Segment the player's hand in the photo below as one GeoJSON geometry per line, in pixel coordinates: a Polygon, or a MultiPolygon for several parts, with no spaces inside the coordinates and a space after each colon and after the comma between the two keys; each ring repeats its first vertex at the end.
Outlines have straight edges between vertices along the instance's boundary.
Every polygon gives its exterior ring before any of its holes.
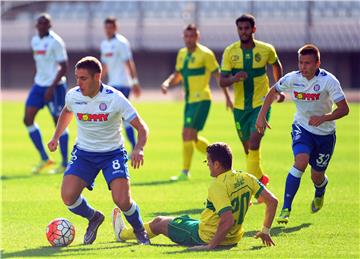
{"type": "Polygon", "coordinates": [[[266,234],[260,231],[258,231],[255,236],[255,239],[261,238],[262,241],[264,245],[269,246],[275,246],[275,244],[272,239],[270,235],[271,234],[266,234]]]}
{"type": "Polygon", "coordinates": [[[48,149],[52,152],[56,151],[58,144],[58,140],[53,138],[53,140],[52,138],[48,144],[48,149]]]}
{"type": "Polygon", "coordinates": [[[212,249],[208,246],[210,245],[199,245],[197,246],[189,247],[188,250],[191,251],[203,251],[210,250],[212,249]]]}
{"type": "Polygon", "coordinates": [[[143,165],[144,161],[144,152],[142,148],[141,149],[136,147],[135,147],[131,154],[131,166],[135,169],[136,169],[143,165]]]}
{"type": "Polygon", "coordinates": [[[326,121],[324,116],[311,116],[308,123],[311,126],[318,127],[320,125],[324,122],[326,121]]]}
{"type": "Polygon", "coordinates": [[[269,123],[267,121],[265,117],[259,116],[258,116],[255,127],[256,127],[256,128],[258,132],[258,133],[263,134],[264,134],[266,128],[272,129],[271,128],[271,127],[269,123]]]}
{"type": "Polygon", "coordinates": [[[277,102],[280,103],[284,101],[286,96],[285,95],[283,92],[280,92],[278,95],[278,97],[277,102]]]}
{"type": "Polygon", "coordinates": [[[167,94],[168,88],[168,86],[164,84],[161,85],[161,90],[163,94],[167,94]]]}
{"type": "Polygon", "coordinates": [[[226,99],[226,109],[229,110],[227,109],[233,110],[233,103],[231,99],[227,98],[226,99]]]}
{"type": "Polygon", "coordinates": [[[139,84],[134,84],[133,86],[133,90],[132,88],[135,97],[139,97],[141,94],[141,88],[139,84]]]}
{"type": "Polygon", "coordinates": [[[240,71],[236,73],[233,77],[234,82],[237,82],[245,80],[248,76],[246,72],[244,71],[240,71]]]}
{"type": "Polygon", "coordinates": [[[54,87],[48,87],[48,88],[45,93],[44,98],[45,102],[48,102],[52,100],[53,99],[54,91],[54,87]]]}

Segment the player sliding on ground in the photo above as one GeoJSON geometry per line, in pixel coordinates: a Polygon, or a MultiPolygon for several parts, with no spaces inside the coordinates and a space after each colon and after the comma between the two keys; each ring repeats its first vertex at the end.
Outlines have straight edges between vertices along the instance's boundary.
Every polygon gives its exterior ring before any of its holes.
{"type": "Polygon", "coordinates": [[[139,209],[135,201],[131,199],[128,167],[127,165],[128,157],[123,145],[124,140],[121,134],[122,120],[129,122],[138,132],[138,140],[131,154],[131,164],[135,169],[140,167],[143,163],[144,149],[148,134],[148,127],[127,99],[118,91],[111,87],[104,84],[100,81],[102,69],[100,61],[93,57],[85,57],[78,62],[75,67],[75,74],[78,86],[70,90],[66,95],[65,106],[61,113],[54,135],[48,145],[51,152],[56,150],[60,136],[75,115],[78,128],[78,134],[76,143],[72,152],[72,157],[64,174],[61,192],[62,199],[71,212],[88,219],[89,223],[84,238],[84,244],[91,244],[95,241],[98,228],[104,220],[104,215],[90,206],[81,194],[84,188],[93,189],[94,181],[101,169],[112,195],[113,201],[123,212],[127,220],[134,229],[134,233],[140,244],[149,244],[148,236],[144,228],[139,209]]]}
{"type": "Polygon", "coordinates": [[[295,161],[288,174],[285,185],[284,202],[280,215],[277,219],[278,223],[288,223],[293,200],[300,185],[301,178],[308,164],[311,164],[311,176],[315,189],[315,196],[311,204],[311,211],[314,213],[320,210],[323,205],[326,185],[328,184],[328,178],[325,173],[334,150],[336,137],[335,132],[335,120],[339,119],[349,113],[349,109],[346,99],[339,82],[332,74],[325,70],[320,68],[320,53],[316,45],[308,44],[298,50],[298,61],[299,71],[295,71],[287,74],[276,83],[271,89],[267,95],[256,122],[256,128],[261,135],[266,127],[270,128],[266,118],[267,112],[276,94],[282,91],[288,91],[296,104],[297,111],[292,127],[292,147],[295,161]],[[338,108],[331,110],[334,102],[338,108]]]}
{"type": "MultiPolygon", "coordinates": [[[[191,250],[208,250],[213,249],[219,246],[227,246],[236,245],[240,240],[244,234],[244,230],[242,226],[252,195],[265,203],[266,207],[262,230],[256,233],[256,238],[260,238],[265,245],[270,246],[275,244],[270,235],[270,230],[275,214],[278,202],[275,196],[269,191],[253,176],[244,172],[232,170],[232,153],[229,146],[224,143],[216,143],[207,146],[207,164],[210,170],[210,174],[214,179],[209,188],[206,207],[202,213],[199,220],[193,219],[186,215],[174,218],[175,217],[158,216],[148,223],[144,224],[150,238],[162,234],[168,237],[175,243],[186,246],[193,246],[191,250]]],[[[115,234],[117,241],[122,241],[131,240],[136,238],[132,229],[125,226],[119,209],[115,208],[113,212],[113,221],[115,234]]]]}

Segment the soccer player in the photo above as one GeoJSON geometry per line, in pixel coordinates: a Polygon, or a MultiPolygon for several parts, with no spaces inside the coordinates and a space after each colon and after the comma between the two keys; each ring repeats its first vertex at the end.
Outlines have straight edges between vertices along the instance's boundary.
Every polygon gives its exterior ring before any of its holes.
{"type": "Polygon", "coordinates": [[[89,224],[84,237],[84,244],[92,244],[96,238],[98,228],[104,220],[104,215],[90,206],[86,200],[81,194],[84,188],[93,189],[94,181],[101,169],[112,195],[113,201],[124,213],[127,220],[131,225],[140,244],[149,244],[149,240],[141,219],[139,208],[131,197],[130,190],[129,175],[127,163],[128,157],[123,145],[124,140],[121,134],[121,125],[123,119],[131,124],[138,131],[138,141],[131,154],[131,164],[135,169],[140,167],[143,163],[144,149],[148,134],[148,127],[125,97],[118,91],[111,87],[101,83],[101,62],[93,57],[86,57],[77,62],[75,69],[75,74],[78,86],[67,92],[65,106],[62,111],[54,134],[48,145],[51,152],[56,150],[60,136],[75,115],[78,128],[78,134],[76,144],[72,152],[72,157],[64,174],[62,185],[61,194],[63,201],[70,211],[89,220],[89,224]]]}
{"type": "MultiPolygon", "coordinates": [[[[174,242],[186,246],[195,246],[191,250],[208,250],[213,249],[219,246],[230,245],[236,245],[241,239],[244,233],[243,224],[245,216],[249,207],[251,197],[254,196],[266,204],[265,216],[262,229],[256,233],[256,238],[260,238],[265,245],[270,246],[275,244],[270,235],[270,230],[275,214],[277,206],[277,198],[269,191],[253,176],[244,172],[232,170],[232,153],[230,147],[226,144],[221,142],[212,144],[207,147],[207,164],[209,168],[211,177],[214,178],[208,190],[206,209],[201,213],[200,220],[192,219],[187,214],[176,218],[172,217],[159,216],[144,225],[151,237],[162,234],[170,238],[174,242]]],[[[122,241],[135,239],[132,229],[126,227],[123,221],[119,210],[115,208],[113,214],[114,229],[117,241],[122,241]]]]}
{"type": "MultiPolygon", "coordinates": [[[[34,83],[28,96],[26,102],[24,121],[30,136],[31,140],[38,151],[41,158],[40,162],[32,170],[33,173],[37,173],[50,166],[54,163],[47,154],[44,147],[41,134],[40,129],[34,121],[38,111],[46,105],[50,112],[55,123],[56,124],[61,111],[64,105],[67,85],[65,76],[67,68],[67,62],[68,58],[64,43],[60,36],[51,30],[51,18],[48,14],[44,13],[38,16],[36,26],[39,34],[32,38],[31,45],[36,67],[36,74],[34,79],[34,83]]],[[[63,173],[66,167],[68,161],[68,130],[65,128],[63,134],[59,137],[62,160],[62,164],[57,168],[50,171],[50,173],[63,173]]]]}
{"type": "MultiPolygon", "coordinates": [[[[108,84],[123,93],[126,98],[129,98],[132,89],[136,97],[140,96],[141,90],[137,76],[137,73],[129,42],[124,36],[117,33],[117,18],[109,17],[104,20],[104,28],[107,39],[103,40],[101,44],[101,60],[103,64],[103,74],[102,72],[103,79],[107,74],[108,78],[108,84]]],[[[132,149],[134,149],[136,142],[134,131],[130,124],[124,122],[126,134],[132,146],[132,149]]]]}
{"type": "Polygon", "coordinates": [[[292,147],[295,161],[288,174],[285,185],[284,202],[280,215],[277,219],[278,223],[288,223],[289,218],[292,207],[292,202],[300,185],[301,178],[308,164],[311,166],[311,176],[315,189],[315,196],[311,204],[311,210],[314,214],[322,208],[324,200],[325,190],[328,183],[328,178],[325,173],[333,153],[336,139],[335,132],[335,120],[342,118],[349,113],[349,109],[346,99],[339,82],[332,74],[325,70],[320,68],[320,54],[319,49],[314,45],[308,44],[301,47],[298,51],[298,61],[299,71],[290,72],[280,79],[270,90],[265,99],[264,104],[257,118],[256,127],[259,132],[263,133],[266,127],[271,128],[266,119],[266,115],[276,93],[283,91],[289,92],[296,105],[297,109],[292,127],[292,147]],[[333,102],[338,107],[332,110],[333,102]]]}
{"type": "MultiPolygon", "coordinates": [[[[263,103],[263,99],[269,90],[269,80],[266,73],[266,65],[271,63],[272,67],[274,80],[276,81],[283,75],[282,66],[273,46],[267,43],[254,39],[254,33],[256,32],[255,19],[251,14],[245,14],[236,19],[236,25],[240,40],[228,46],[224,51],[222,60],[220,82],[221,87],[228,87],[233,85],[234,89],[234,106],[233,113],[237,132],[243,146],[246,156],[246,160],[247,172],[252,174],[265,185],[269,182],[269,178],[264,172],[261,166],[260,158],[260,143],[263,136],[256,131],[255,124],[258,113],[263,103]]],[[[279,101],[284,101],[284,96],[281,92],[279,101]]],[[[269,111],[267,118],[271,115],[269,111]]]]}
{"type": "MultiPolygon", "coordinates": [[[[211,103],[211,91],[209,85],[209,81],[212,75],[219,86],[219,66],[214,54],[210,49],[198,43],[199,37],[199,31],[195,25],[191,24],[184,29],[183,36],[184,42],[186,47],[180,49],[177,55],[176,64],[176,71],[169,76],[161,85],[162,92],[166,94],[169,87],[174,86],[182,81],[184,86],[185,94],[184,124],[182,133],[183,145],[183,169],[179,176],[173,176],[170,180],[188,180],[190,176],[189,170],[190,170],[194,147],[205,155],[208,144],[208,140],[197,133],[202,130],[206,121],[209,111],[211,103]]],[[[233,108],[227,89],[223,89],[227,102],[227,107],[233,108]]]]}

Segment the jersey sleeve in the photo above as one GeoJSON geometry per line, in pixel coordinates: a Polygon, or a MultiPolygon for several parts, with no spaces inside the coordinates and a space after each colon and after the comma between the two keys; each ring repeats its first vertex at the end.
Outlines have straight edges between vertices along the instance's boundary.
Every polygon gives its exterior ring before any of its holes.
{"type": "Polygon", "coordinates": [[[345,95],[340,85],[339,81],[335,78],[332,78],[334,79],[330,81],[328,85],[328,89],[330,98],[332,99],[334,103],[336,103],[345,99],[345,95]]]}
{"type": "Polygon", "coordinates": [[[212,72],[217,71],[218,71],[219,67],[219,65],[213,52],[208,52],[210,53],[206,53],[205,58],[205,66],[208,70],[212,72]]]}
{"type": "Polygon", "coordinates": [[[275,85],[276,90],[279,92],[286,92],[291,90],[292,88],[292,83],[291,85],[292,78],[292,74],[290,73],[288,73],[279,80],[275,85]]]}
{"type": "Polygon", "coordinates": [[[225,185],[222,184],[217,182],[215,182],[209,187],[208,194],[208,199],[213,205],[217,214],[220,216],[225,212],[232,209],[231,204],[225,185]]]}
{"type": "Polygon", "coordinates": [[[222,57],[221,66],[221,73],[227,75],[231,74],[232,68],[229,55],[229,51],[230,50],[226,49],[225,50],[222,57]]]}
{"type": "Polygon", "coordinates": [[[181,61],[181,55],[180,50],[177,54],[176,63],[175,70],[178,72],[180,72],[182,68],[182,64],[183,65],[181,61]]]}
{"type": "Polygon", "coordinates": [[[278,59],[278,58],[275,48],[271,45],[270,44],[269,50],[269,54],[268,63],[270,64],[274,64],[278,59]]]}
{"type": "Polygon", "coordinates": [[[54,45],[54,49],[55,59],[57,62],[63,62],[68,60],[67,51],[66,53],[65,45],[63,41],[55,41],[54,45]]]}
{"type": "Polygon", "coordinates": [[[126,122],[131,122],[136,116],[137,118],[137,113],[135,109],[124,95],[120,92],[116,91],[117,97],[118,111],[119,111],[122,117],[126,122]]]}
{"type": "Polygon", "coordinates": [[[71,102],[72,98],[72,91],[68,91],[70,92],[66,93],[65,98],[65,104],[66,108],[70,111],[72,111],[72,100],[71,102]]]}
{"type": "Polygon", "coordinates": [[[124,62],[129,60],[132,59],[132,53],[131,49],[130,44],[128,41],[124,41],[120,43],[118,48],[118,52],[120,52],[120,55],[123,62],[124,60],[124,62]]]}
{"type": "Polygon", "coordinates": [[[251,195],[252,195],[256,198],[258,198],[259,194],[263,191],[264,187],[264,185],[256,179],[253,175],[246,173],[245,172],[244,178],[247,184],[250,188],[252,192],[251,195]]]}

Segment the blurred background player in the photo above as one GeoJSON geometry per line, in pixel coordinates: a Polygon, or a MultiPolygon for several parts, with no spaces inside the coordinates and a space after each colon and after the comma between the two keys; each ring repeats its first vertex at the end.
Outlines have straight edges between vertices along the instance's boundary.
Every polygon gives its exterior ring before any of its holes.
{"type": "MultiPolygon", "coordinates": [[[[232,170],[232,153],[230,147],[226,144],[221,142],[212,144],[207,147],[207,164],[210,171],[210,175],[214,180],[208,190],[207,202],[205,210],[201,213],[200,220],[195,220],[186,215],[174,218],[174,217],[159,216],[148,223],[144,223],[150,237],[162,234],[170,238],[174,242],[186,246],[194,246],[191,250],[210,250],[220,246],[225,246],[236,245],[241,239],[244,233],[243,224],[250,202],[251,197],[254,196],[266,204],[266,210],[262,230],[257,232],[255,238],[261,238],[263,244],[268,246],[275,245],[270,235],[270,230],[276,211],[278,201],[276,197],[261,184],[256,178],[249,174],[239,171],[232,170]]],[[[116,207],[113,214],[115,235],[118,241],[132,240],[136,238],[131,228],[127,228],[122,220],[120,212],[116,207]]]]}
{"type": "MultiPolygon", "coordinates": [[[[61,111],[64,105],[67,85],[65,76],[67,68],[67,62],[68,58],[64,43],[60,36],[51,30],[51,18],[48,14],[44,13],[38,16],[36,26],[39,34],[32,38],[31,45],[36,67],[36,74],[34,79],[34,83],[28,96],[26,102],[24,122],[28,130],[31,140],[40,154],[41,160],[32,170],[33,173],[38,173],[54,163],[47,154],[44,147],[41,134],[40,129],[34,121],[38,111],[46,105],[48,108],[56,124],[61,111]]],[[[68,130],[65,128],[63,134],[59,137],[60,145],[60,149],[62,157],[62,164],[57,168],[50,171],[50,173],[63,173],[67,165],[68,154],[68,130]]]]}
{"type": "MultiPolygon", "coordinates": [[[[200,33],[194,24],[190,24],[184,29],[183,36],[185,47],[178,51],[176,62],[176,71],[169,76],[161,85],[162,92],[166,94],[169,87],[174,86],[182,81],[185,92],[184,124],[182,133],[183,143],[183,169],[179,176],[173,176],[170,180],[187,180],[190,176],[189,170],[190,170],[194,147],[205,155],[208,144],[208,140],[197,133],[202,130],[204,126],[210,109],[211,101],[211,92],[209,84],[211,74],[215,79],[218,86],[219,84],[219,65],[213,52],[206,47],[198,43],[200,33]]],[[[223,89],[227,102],[227,107],[232,108],[232,104],[228,94],[227,89],[223,89]]]]}
{"type": "Polygon", "coordinates": [[[290,93],[292,98],[296,105],[297,110],[292,127],[292,147],[295,161],[293,166],[290,170],[286,179],[283,208],[277,220],[280,223],[288,223],[293,200],[300,185],[301,178],[308,164],[311,164],[311,176],[315,189],[315,196],[311,204],[311,210],[314,214],[322,208],[324,199],[325,189],[328,182],[328,177],[324,175],[334,150],[336,140],[335,129],[335,120],[342,118],[349,113],[349,109],[346,99],[339,82],[332,74],[325,70],[320,68],[320,54],[319,50],[315,45],[307,44],[298,50],[298,59],[299,71],[294,71],[287,74],[271,88],[265,99],[264,104],[259,113],[256,124],[257,130],[262,134],[266,127],[270,128],[266,118],[267,112],[276,94],[282,91],[286,91],[290,93]],[[333,103],[338,107],[332,111],[333,103]]]}
{"type": "Polygon", "coordinates": [[[84,238],[84,244],[91,244],[95,241],[98,228],[104,220],[104,215],[90,206],[81,194],[84,188],[93,189],[94,181],[101,169],[115,204],[122,210],[127,220],[133,228],[139,244],[149,244],[149,240],[141,219],[139,207],[131,197],[128,168],[127,163],[128,159],[126,150],[124,148],[124,142],[121,132],[122,120],[129,122],[138,131],[138,140],[131,154],[131,164],[135,169],[143,165],[144,147],[146,143],[148,134],[148,127],[127,99],[118,91],[113,88],[101,83],[101,62],[93,57],[85,57],[78,62],[74,68],[78,86],[72,89],[67,93],[65,106],[61,113],[54,135],[48,145],[50,151],[55,151],[60,137],[63,131],[69,124],[75,114],[78,130],[77,140],[72,153],[72,157],[63,178],[61,193],[63,201],[71,212],[90,220],[84,238]]]}
{"type": "MultiPolygon", "coordinates": [[[[283,74],[282,66],[273,46],[267,43],[254,39],[254,33],[256,32],[255,19],[251,14],[244,14],[236,20],[237,29],[240,40],[226,47],[223,54],[221,72],[220,83],[221,87],[225,87],[234,86],[234,107],[233,111],[236,128],[239,137],[243,145],[246,157],[247,172],[252,174],[266,186],[270,179],[265,175],[261,166],[260,145],[263,134],[257,132],[255,126],[256,119],[261,107],[263,100],[269,89],[269,80],[266,73],[266,65],[271,63],[272,67],[274,80],[277,81],[283,74]]],[[[283,101],[285,96],[281,95],[279,101],[283,101]]],[[[267,112],[268,119],[271,112],[267,112]]]]}
{"type": "MultiPolygon", "coordinates": [[[[113,17],[107,17],[104,22],[104,28],[107,39],[103,40],[101,44],[101,60],[103,64],[103,79],[107,74],[108,78],[108,84],[123,93],[126,98],[129,98],[132,89],[137,98],[140,94],[141,90],[137,76],[137,73],[129,42],[125,37],[117,32],[117,20],[113,17]]],[[[126,134],[132,146],[132,150],[135,147],[136,141],[133,128],[126,121],[124,123],[126,134]]]]}

